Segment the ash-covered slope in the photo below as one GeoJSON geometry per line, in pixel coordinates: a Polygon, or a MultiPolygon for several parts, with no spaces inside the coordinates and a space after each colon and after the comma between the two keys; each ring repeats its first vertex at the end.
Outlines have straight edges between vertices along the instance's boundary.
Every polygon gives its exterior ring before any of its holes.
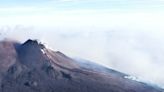
{"type": "Polygon", "coordinates": [[[10,42],[1,42],[0,45],[0,92],[163,92],[163,90],[159,88],[147,85],[147,84],[142,83],[127,79],[124,78],[125,74],[109,69],[108,68],[106,72],[104,72],[88,68],[85,64],[84,66],[72,59],[68,57],[59,51],[55,52],[46,48],[43,44],[41,44],[34,40],[29,40],[22,44],[21,44],[10,42]]]}

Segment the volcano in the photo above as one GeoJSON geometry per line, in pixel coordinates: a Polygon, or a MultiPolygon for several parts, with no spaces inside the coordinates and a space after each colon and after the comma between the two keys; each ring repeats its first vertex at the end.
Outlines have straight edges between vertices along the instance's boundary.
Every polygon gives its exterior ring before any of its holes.
{"type": "Polygon", "coordinates": [[[154,86],[144,83],[125,78],[126,74],[117,71],[98,65],[93,64],[88,62],[83,63],[79,63],[82,61],[75,59],[73,59],[67,56],[61,52],[59,51],[53,51],[47,48],[42,44],[35,40],[31,40],[29,39],[24,43],[20,43],[13,41],[1,41],[0,44],[0,92],[164,92],[164,90],[156,86],[154,86]]]}

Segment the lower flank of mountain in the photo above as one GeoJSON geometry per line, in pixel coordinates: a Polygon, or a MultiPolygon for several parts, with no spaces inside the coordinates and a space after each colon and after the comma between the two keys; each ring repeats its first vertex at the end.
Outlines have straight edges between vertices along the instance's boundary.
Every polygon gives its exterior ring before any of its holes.
{"type": "Polygon", "coordinates": [[[23,44],[15,42],[8,41],[4,41],[0,42],[0,92],[164,92],[164,90],[160,88],[146,84],[146,83],[139,82],[125,78],[126,74],[121,73],[114,70],[110,69],[100,66],[88,63],[89,64],[79,63],[77,60],[70,58],[62,53],[58,51],[54,51],[50,50],[43,45],[44,44],[39,43],[35,40],[29,40],[24,43],[23,44]]]}

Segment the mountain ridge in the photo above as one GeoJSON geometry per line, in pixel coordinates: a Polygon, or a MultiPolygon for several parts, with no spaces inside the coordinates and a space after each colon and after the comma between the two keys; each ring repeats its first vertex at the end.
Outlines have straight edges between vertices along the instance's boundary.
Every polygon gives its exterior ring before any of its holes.
{"type": "Polygon", "coordinates": [[[94,69],[87,68],[86,66],[80,66],[83,65],[59,51],[54,51],[47,49],[44,45],[35,40],[28,39],[24,44],[12,42],[4,43],[0,43],[0,57],[3,57],[4,57],[4,60],[1,58],[0,63],[1,64],[8,62],[5,68],[0,66],[0,70],[3,70],[3,72],[0,72],[0,92],[164,92],[162,89],[146,84],[127,79],[126,79],[122,76],[117,75],[118,71],[113,71],[109,69],[110,72],[107,71],[103,73],[94,69]]]}

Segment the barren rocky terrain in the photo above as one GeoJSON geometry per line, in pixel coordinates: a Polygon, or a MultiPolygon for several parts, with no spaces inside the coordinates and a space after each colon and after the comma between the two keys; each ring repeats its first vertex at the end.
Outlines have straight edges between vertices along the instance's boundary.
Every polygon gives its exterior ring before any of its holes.
{"type": "Polygon", "coordinates": [[[114,70],[110,69],[100,66],[96,70],[96,66],[90,67],[93,65],[89,64],[85,64],[77,62],[78,61],[71,58],[70,58],[59,51],[53,51],[47,48],[42,44],[38,42],[35,40],[29,40],[24,43],[20,43],[11,41],[4,41],[0,42],[0,92],[164,92],[164,90],[160,88],[146,84],[146,83],[139,82],[132,80],[124,78],[127,75],[114,70]]]}

